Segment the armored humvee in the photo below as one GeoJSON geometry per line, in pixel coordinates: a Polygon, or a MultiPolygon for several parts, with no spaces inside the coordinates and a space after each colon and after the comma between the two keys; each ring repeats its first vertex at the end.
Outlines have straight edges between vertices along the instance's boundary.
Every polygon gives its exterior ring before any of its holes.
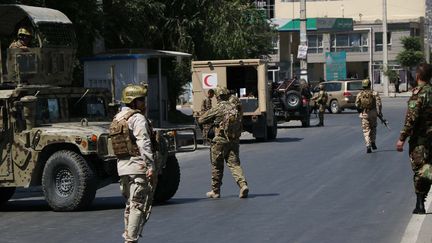
{"type": "MultiPolygon", "coordinates": [[[[0,71],[1,82],[0,87],[0,204],[8,201],[13,195],[16,188],[25,188],[41,186],[47,202],[54,211],[67,211],[83,209],[93,201],[97,189],[118,180],[116,165],[116,158],[113,154],[108,131],[109,126],[117,106],[112,106],[112,93],[105,89],[89,89],[81,87],[73,87],[72,77],[73,65],[76,49],[76,39],[71,21],[61,12],[51,9],[18,5],[0,5],[0,37],[14,37],[19,27],[31,28],[33,35],[30,47],[16,49],[2,48],[0,71]]],[[[176,131],[167,129],[157,129],[159,143],[158,166],[159,178],[154,200],[161,202],[170,199],[177,191],[180,179],[180,170],[175,154],[179,149],[177,144],[176,131]]]]}
{"type": "MultiPolygon", "coordinates": [[[[194,106],[193,105],[194,116],[197,117],[201,114],[200,109],[202,100],[209,89],[215,89],[217,85],[226,87],[234,93],[241,100],[243,111],[243,130],[252,134],[257,140],[264,141],[270,139],[275,139],[277,135],[277,121],[275,115],[270,92],[271,88],[267,78],[267,64],[264,60],[256,59],[239,59],[237,60],[221,60],[193,61],[191,66],[192,70],[193,98],[194,106]]],[[[213,103],[215,105],[216,99],[213,103]]]]}

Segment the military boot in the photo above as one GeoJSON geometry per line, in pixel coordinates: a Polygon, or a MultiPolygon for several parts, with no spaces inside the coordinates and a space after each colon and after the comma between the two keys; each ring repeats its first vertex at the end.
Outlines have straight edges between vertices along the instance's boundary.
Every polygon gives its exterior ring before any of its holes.
{"type": "Polygon", "coordinates": [[[374,143],[372,143],[371,146],[373,150],[376,150],[377,148],[376,144],[374,143]]]}
{"type": "Polygon", "coordinates": [[[420,193],[415,194],[417,195],[416,207],[415,208],[413,211],[413,214],[423,214],[427,213],[425,211],[424,203],[425,199],[425,195],[420,193]]]}
{"type": "Polygon", "coordinates": [[[216,199],[216,198],[220,198],[220,194],[215,192],[213,190],[206,193],[207,198],[216,199]]]}
{"type": "Polygon", "coordinates": [[[367,153],[371,153],[372,151],[371,146],[367,146],[367,153]]]}
{"type": "Polygon", "coordinates": [[[240,198],[246,198],[248,197],[249,189],[247,185],[243,185],[240,190],[239,197],[240,198]]]}

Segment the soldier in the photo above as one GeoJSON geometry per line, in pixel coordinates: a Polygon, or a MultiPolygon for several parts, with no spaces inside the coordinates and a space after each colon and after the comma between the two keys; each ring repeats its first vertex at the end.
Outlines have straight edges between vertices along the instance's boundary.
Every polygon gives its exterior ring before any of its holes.
{"type": "Polygon", "coordinates": [[[319,86],[320,91],[319,91],[318,95],[312,98],[312,100],[315,100],[319,107],[318,115],[319,119],[319,124],[318,122],[317,126],[324,126],[324,113],[327,105],[328,95],[326,91],[325,92],[325,87],[323,83],[320,83],[319,86]]]}
{"type": "Polygon", "coordinates": [[[125,242],[137,242],[141,234],[144,225],[149,218],[150,214],[153,197],[153,192],[155,180],[152,178],[155,168],[155,140],[153,131],[149,122],[145,116],[146,105],[147,87],[140,85],[130,85],[125,87],[122,93],[122,101],[125,105],[120,112],[116,114],[110,127],[110,135],[114,152],[118,158],[118,162],[117,167],[120,178],[120,189],[127,200],[124,215],[125,229],[123,235],[125,242]]]}
{"type": "MultiPolygon", "coordinates": [[[[212,108],[212,99],[214,96],[214,91],[213,89],[209,89],[207,93],[207,97],[202,101],[201,110],[201,115],[212,108]]],[[[212,125],[206,124],[202,126],[202,133],[203,141],[203,145],[209,145],[210,142],[208,136],[209,128],[210,130],[211,126],[212,125]]]]}
{"type": "Polygon", "coordinates": [[[9,48],[28,48],[31,41],[32,36],[31,32],[28,28],[24,27],[20,27],[17,34],[17,39],[10,44],[9,48]]]}
{"type": "Polygon", "coordinates": [[[360,112],[359,116],[361,120],[361,124],[364,136],[366,147],[366,152],[371,154],[372,150],[377,150],[376,140],[377,117],[382,115],[382,106],[381,99],[377,92],[371,91],[371,83],[369,79],[363,79],[362,84],[363,90],[357,95],[355,103],[357,108],[360,112]]]}
{"type": "Polygon", "coordinates": [[[224,87],[220,87],[218,86],[215,94],[218,101],[217,105],[202,115],[199,119],[199,124],[206,124],[213,123],[216,127],[215,132],[215,136],[212,141],[211,150],[212,183],[212,190],[206,193],[207,198],[220,198],[220,188],[222,184],[222,180],[225,160],[236,182],[240,189],[239,197],[244,198],[248,197],[249,189],[242,169],[240,165],[239,152],[239,141],[241,133],[241,118],[236,106],[229,102],[229,91],[224,87]],[[235,121],[236,126],[230,127],[226,126],[227,121],[227,117],[231,119],[227,114],[235,114],[235,121]]]}
{"type": "Polygon", "coordinates": [[[430,159],[431,141],[432,137],[431,129],[432,125],[432,87],[429,83],[432,76],[432,66],[426,63],[418,65],[416,72],[416,80],[417,86],[412,91],[412,95],[408,102],[408,108],[405,119],[405,123],[398,140],[396,146],[397,151],[402,152],[405,141],[409,136],[409,154],[414,175],[413,179],[414,183],[415,191],[417,197],[415,210],[413,210],[413,214],[425,214],[424,201],[430,189],[431,184],[430,171],[431,162],[430,159]]]}

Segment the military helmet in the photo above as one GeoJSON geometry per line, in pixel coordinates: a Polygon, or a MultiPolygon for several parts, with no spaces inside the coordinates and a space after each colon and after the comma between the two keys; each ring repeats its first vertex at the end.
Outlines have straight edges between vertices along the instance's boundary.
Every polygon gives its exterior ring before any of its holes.
{"type": "Polygon", "coordinates": [[[129,85],[124,88],[122,92],[122,95],[121,102],[126,104],[130,104],[133,100],[137,98],[146,97],[147,95],[147,85],[139,85],[133,84],[135,85],[129,85]]]}
{"type": "Polygon", "coordinates": [[[222,95],[229,95],[230,92],[229,91],[226,87],[221,86],[217,86],[215,93],[216,97],[220,97],[222,95]]]}
{"type": "Polygon", "coordinates": [[[362,82],[362,87],[365,88],[369,87],[371,83],[369,79],[367,78],[368,79],[364,79],[362,82]]]}
{"type": "Polygon", "coordinates": [[[24,27],[20,27],[22,28],[19,28],[17,35],[19,36],[22,35],[31,36],[32,34],[30,30],[24,27]]]}

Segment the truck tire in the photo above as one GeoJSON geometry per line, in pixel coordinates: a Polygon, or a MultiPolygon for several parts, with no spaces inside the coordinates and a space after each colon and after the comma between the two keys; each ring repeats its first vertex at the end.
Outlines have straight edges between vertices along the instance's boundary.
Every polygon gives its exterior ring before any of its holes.
{"type": "Polygon", "coordinates": [[[302,104],[301,93],[297,91],[293,90],[289,91],[283,95],[283,102],[286,109],[287,110],[295,110],[299,108],[302,104]]]}
{"type": "Polygon", "coordinates": [[[176,193],[179,186],[180,180],[180,169],[178,161],[175,156],[169,156],[167,159],[165,168],[162,168],[162,174],[159,175],[155,193],[154,196],[154,201],[158,203],[162,203],[172,198],[176,193]]]}
{"type": "Polygon", "coordinates": [[[79,154],[75,152],[67,150],[60,150],[62,151],[55,152],[48,160],[44,168],[42,178],[42,188],[47,202],[54,211],[71,211],[84,209],[91,204],[95,196],[97,188],[97,179],[95,174],[85,159],[79,154]]]}
{"type": "Polygon", "coordinates": [[[269,140],[273,140],[276,139],[277,135],[277,120],[275,116],[274,117],[273,122],[273,126],[271,126],[267,127],[267,137],[269,140]]]}
{"type": "Polygon", "coordinates": [[[0,189],[0,205],[4,204],[9,201],[10,197],[11,199],[15,192],[16,187],[3,187],[1,188],[0,189]]]}

